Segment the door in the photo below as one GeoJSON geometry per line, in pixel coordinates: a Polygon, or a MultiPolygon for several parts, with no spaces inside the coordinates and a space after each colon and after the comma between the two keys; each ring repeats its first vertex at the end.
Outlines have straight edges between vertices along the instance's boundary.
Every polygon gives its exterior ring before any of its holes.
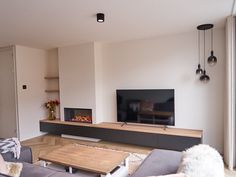
{"type": "Polygon", "coordinates": [[[16,137],[17,135],[16,110],[16,103],[15,84],[15,76],[14,72],[15,70],[14,66],[13,49],[9,47],[5,48],[0,48],[0,138],[16,137]]]}

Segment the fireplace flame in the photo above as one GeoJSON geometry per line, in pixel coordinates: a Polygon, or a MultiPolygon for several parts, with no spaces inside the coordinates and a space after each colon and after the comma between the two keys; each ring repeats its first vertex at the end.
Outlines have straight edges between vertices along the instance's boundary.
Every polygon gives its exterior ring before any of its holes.
{"type": "Polygon", "coordinates": [[[72,117],[72,121],[75,122],[91,123],[92,123],[92,117],[90,116],[86,116],[76,115],[76,117],[75,115],[73,119],[72,117]]]}

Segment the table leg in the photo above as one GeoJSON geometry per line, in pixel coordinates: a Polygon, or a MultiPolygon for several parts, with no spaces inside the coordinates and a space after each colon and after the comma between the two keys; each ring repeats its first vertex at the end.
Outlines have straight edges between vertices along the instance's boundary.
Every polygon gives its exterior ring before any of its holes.
{"type": "Polygon", "coordinates": [[[71,173],[72,175],[73,171],[72,167],[69,167],[69,173],[71,173]]]}
{"type": "Polygon", "coordinates": [[[129,157],[127,157],[124,161],[124,165],[128,170],[129,166],[129,157]]]}
{"type": "Polygon", "coordinates": [[[47,162],[45,161],[41,161],[41,166],[46,167],[47,166],[47,162]]]}
{"type": "Polygon", "coordinates": [[[109,177],[113,176],[109,173],[105,175],[102,175],[101,173],[100,177],[109,177]]]}

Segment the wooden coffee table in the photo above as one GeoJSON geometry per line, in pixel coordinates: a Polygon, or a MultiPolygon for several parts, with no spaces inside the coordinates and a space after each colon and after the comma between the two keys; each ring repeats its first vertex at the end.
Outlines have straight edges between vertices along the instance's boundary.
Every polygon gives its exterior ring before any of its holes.
{"type": "Polygon", "coordinates": [[[72,173],[72,168],[82,170],[99,174],[103,177],[107,177],[112,176],[113,171],[114,171],[120,167],[123,166],[128,169],[128,158],[129,154],[124,152],[119,152],[111,150],[81,145],[75,144],[69,144],[71,145],[66,145],[51,152],[45,155],[39,156],[39,160],[43,160],[45,168],[47,164],[47,162],[50,162],[68,167],[69,167],[69,172],[72,173]]]}

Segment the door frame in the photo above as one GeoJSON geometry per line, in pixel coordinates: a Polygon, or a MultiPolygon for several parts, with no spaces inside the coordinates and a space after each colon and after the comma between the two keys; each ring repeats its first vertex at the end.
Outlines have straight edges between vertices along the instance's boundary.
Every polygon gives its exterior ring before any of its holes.
{"type": "Polygon", "coordinates": [[[12,54],[12,58],[14,67],[13,69],[14,77],[14,83],[15,99],[14,97],[15,101],[15,110],[16,108],[15,112],[16,116],[15,114],[16,124],[16,137],[18,138],[20,137],[19,126],[19,121],[18,106],[18,99],[17,84],[17,76],[16,61],[16,53],[15,46],[13,45],[9,45],[11,46],[6,46],[0,47],[0,52],[3,51],[7,50],[11,50],[12,54]]]}

